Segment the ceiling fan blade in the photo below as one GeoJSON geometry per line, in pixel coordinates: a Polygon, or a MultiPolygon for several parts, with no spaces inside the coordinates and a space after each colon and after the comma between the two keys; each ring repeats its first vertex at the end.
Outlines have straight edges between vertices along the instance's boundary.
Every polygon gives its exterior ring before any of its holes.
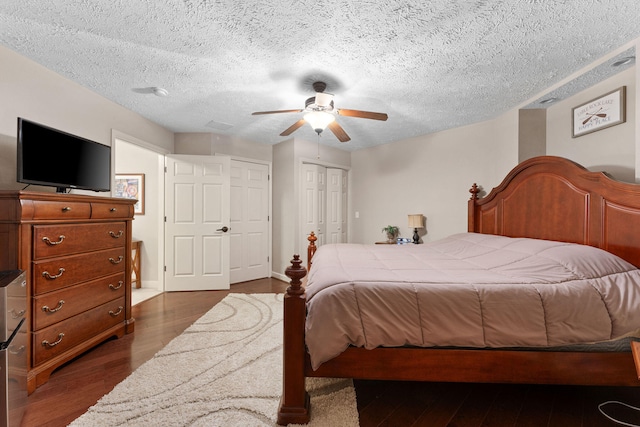
{"type": "Polygon", "coordinates": [[[291,110],[279,110],[269,111],[253,112],[252,115],[263,115],[268,114],[287,113],[298,113],[304,111],[301,109],[293,109],[291,110]]]}
{"type": "Polygon", "coordinates": [[[307,122],[303,119],[300,119],[295,123],[280,134],[280,136],[287,136],[289,135],[302,126],[307,122]]]}
{"type": "Polygon", "coordinates": [[[330,123],[329,123],[328,127],[340,141],[341,142],[346,142],[350,140],[351,139],[346,133],[342,127],[335,121],[334,121],[330,123]]]}
{"type": "Polygon", "coordinates": [[[388,119],[388,115],[384,113],[372,112],[358,110],[342,109],[338,109],[338,114],[344,116],[363,118],[370,119],[385,121],[388,119]]]}

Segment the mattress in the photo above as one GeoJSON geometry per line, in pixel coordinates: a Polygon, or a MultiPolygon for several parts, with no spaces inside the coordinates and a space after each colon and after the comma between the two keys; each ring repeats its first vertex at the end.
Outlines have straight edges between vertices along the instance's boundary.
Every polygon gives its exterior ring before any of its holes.
{"type": "Polygon", "coordinates": [[[438,241],[419,245],[378,245],[332,244],[320,246],[314,256],[306,287],[307,297],[306,343],[314,369],[351,346],[370,348],[404,346],[486,348],[550,348],[601,343],[636,334],[640,326],[640,270],[620,258],[605,251],[589,246],[536,239],[515,238],[462,232],[438,241]]]}

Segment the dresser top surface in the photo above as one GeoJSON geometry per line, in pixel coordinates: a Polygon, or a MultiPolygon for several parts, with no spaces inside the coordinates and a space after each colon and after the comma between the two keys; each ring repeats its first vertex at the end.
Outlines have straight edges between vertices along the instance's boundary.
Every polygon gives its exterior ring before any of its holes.
{"type": "Polygon", "coordinates": [[[0,190],[0,199],[28,200],[45,201],[55,201],[59,202],[63,201],[72,202],[95,202],[118,203],[134,205],[137,201],[134,199],[116,198],[104,196],[99,196],[79,194],[67,193],[41,192],[31,191],[0,190]]]}

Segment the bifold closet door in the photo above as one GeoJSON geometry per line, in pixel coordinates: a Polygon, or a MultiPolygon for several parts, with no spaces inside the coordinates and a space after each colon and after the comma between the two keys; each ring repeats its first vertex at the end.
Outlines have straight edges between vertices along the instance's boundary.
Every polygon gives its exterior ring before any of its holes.
{"type": "Polygon", "coordinates": [[[299,252],[305,264],[308,242],[307,238],[312,230],[317,237],[316,246],[320,246],[326,243],[339,243],[347,241],[347,171],[340,169],[326,167],[314,164],[303,164],[301,174],[300,232],[299,252]]]}

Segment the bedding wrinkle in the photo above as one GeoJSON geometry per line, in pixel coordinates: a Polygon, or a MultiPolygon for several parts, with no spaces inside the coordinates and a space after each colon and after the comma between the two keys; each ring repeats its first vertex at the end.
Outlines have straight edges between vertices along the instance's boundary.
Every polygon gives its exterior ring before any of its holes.
{"type": "Polygon", "coordinates": [[[481,301],[479,289],[475,286],[473,286],[474,291],[475,291],[478,302],[478,306],[480,310],[480,316],[482,331],[482,340],[486,347],[487,346],[486,327],[485,319],[481,301]]]}
{"type": "Polygon", "coordinates": [[[355,285],[354,283],[352,287],[355,299],[357,311],[359,315],[360,321],[360,325],[362,332],[365,347],[367,347],[367,342],[366,331],[363,322],[362,312],[360,308],[360,304],[359,304],[357,291],[355,285]]]}
{"type": "MultiPolygon", "coordinates": [[[[544,299],[542,296],[542,294],[538,288],[534,286],[534,287],[538,293],[538,294],[543,311],[543,320],[545,325],[547,325],[547,311],[545,305],[544,299]]],[[[547,344],[545,345],[550,345],[549,331],[547,327],[546,330],[547,344]]]]}
{"type": "Polygon", "coordinates": [[[420,302],[418,296],[418,292],[415,283],[413,283],[412,286],[414,291],[414,295],[416,303],[416,305],[418,309],[418,318],[420,322],[421,340],[422,346],[426,345],[426,342],[424,334],[424,330],[425,330],[423,322],[423,317],[420,302]]]}
{"type": "Polygon", "coordinates": [[[594,285],[593,281],[589,281],[589,283],[598,294],[599,294],[604,306],[607,310],[608,315],[609,313],[610,325],[610,330],[609,339],[612,339],[614,335],[613,336],[614,326],[614,317],[610,311],[609,306],[607,305],[603,294],[598,287],[594,285]]]}

